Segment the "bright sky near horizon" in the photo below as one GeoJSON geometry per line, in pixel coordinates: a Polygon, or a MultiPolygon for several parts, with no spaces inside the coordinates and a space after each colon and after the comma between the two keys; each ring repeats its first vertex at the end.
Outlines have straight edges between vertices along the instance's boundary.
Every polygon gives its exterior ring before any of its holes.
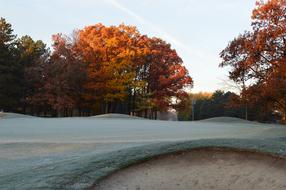
{"type": "Polygon", "coordinates": [[[167,41],[178,52],[194,81],[194,85],[193,92],[206,91],[211,91],[224,88],[223,80],[227,79],[228,70],[217,67],[220,63],[219,52],[225,48],[229,41],[244,31],[250,29],[250,18],[252,10],[255,5],[255,0],[146,0],[51,0],[47,1],[41,0],[0,0],[0,17],[4,17],[12,25],[14,32],[20,36],[25,35],[29,35],[36,40],[43,40],[49,47],[51,43],[51,35],[57,33],[71,34],[74,29],[79,29],[85,26],[100,23],[107,25],[116,25],[123,23],[130,25],[135,25],[142,34],[159,37],[167,41]]]}

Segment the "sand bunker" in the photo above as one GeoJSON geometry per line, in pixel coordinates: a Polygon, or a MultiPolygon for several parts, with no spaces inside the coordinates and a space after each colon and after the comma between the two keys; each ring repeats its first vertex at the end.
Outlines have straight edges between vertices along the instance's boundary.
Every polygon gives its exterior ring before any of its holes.
{"type": "Polygon", "coordinates": [[[286,159],[278,158],[267,155],[255,153],[216,149],[205,149],[203,150],[194,150],[189,152],[159,157],[134,166],[129,167],[115,173],[101,181],[94,189],[99,190],[185,190],[191,189],[194,190],[255,190],[286,190],[286,159]]]}

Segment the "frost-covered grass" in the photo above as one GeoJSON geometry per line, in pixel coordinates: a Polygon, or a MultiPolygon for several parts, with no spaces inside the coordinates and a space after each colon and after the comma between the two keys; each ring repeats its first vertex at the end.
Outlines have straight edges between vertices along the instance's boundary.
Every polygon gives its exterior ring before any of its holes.
{"type": "Polygon", "coordinates": [[[222,118],[219,123],[214,121],[180,122],[142,120],[119,117],[109,117],[66,118],[4,117],[0,120],[0,189],[82,189],[88,187],[97,180],[115,170],[130,164],[158,155],[197,147],[214,146],[223,146],[265,151],[280,154],[285,154],[286,140],[286,127],[281,125],[270,125],[253,122],[247,122],[222,118]]]}
{"type": "Polygon", "coordinates": [[[111,113],[109,114],[105,114],[93,116],[90,117],[96,118],[100,118],[113,119],[145,119],[145,118],[134,116],[122,114],[111,113]]]}
{"type": "Polygon", "coordinates": [[[246,120],[238,118],[230,117],[213,117],[215,118],[206,119],[199,121],[202,122],[228,122],[243,123],[253,123],[253,122],[246,120]]]}
{"type": "Polygon", "coordinates": [[[32,116],[22,114],[14,113],[4,112],[0,112],[0,119],[16,118],[30,118],[34,116],[32,116]]]}

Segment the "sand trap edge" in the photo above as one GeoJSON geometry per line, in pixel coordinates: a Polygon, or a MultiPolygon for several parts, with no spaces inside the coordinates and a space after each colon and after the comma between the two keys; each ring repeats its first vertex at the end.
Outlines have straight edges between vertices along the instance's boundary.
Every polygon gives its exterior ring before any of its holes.
{"type": "Polygon", "coordinates": [[[201,140],[197,140],[184,142],[170,143],[157,143],[157,144],[140,147],[130,148],[125,150],[119,151],[119,155],[114,158],[110,157],[110,162],[116,165],[104,171],[103,175],[98,176],[94,179],[94,183],[87,189],[94,189],[98,183],[118,171],[153,159],[157,159],[163,157],[167,155],[178,154],[194,150],[205,149],[213,149],[233,151],[240,152],[238,151],[256,154],[261,154],[266,156],[270,156],[279,159],[286,159],[286,142],[281,144],[274,140],[248,139],[205,139],[201,140]],[[124,160],[121,160],[120,156],[124,156],[124,160]],[[130,157],[130,154],[134,156],[135,157],[130,157]],[[140,148],[140,150],[134,150],[140,148]],[[162,151],[157,151],[160,149],[162,151]]]}
{"type": "MultiPolygon", "coordinates": [[[[191,159],[195,159],[196,161],[201,160],[201,155],[204,159],[203,163],[207,159],[211,159],[208,161],[212,161],[212,159],[216,159],[211,155],[223,155],[227,158],[234,158],[228,156],[231,155],[237,158],[241,159],[245,159],[246,163],[249,159],[254,158],[265,164],[270,161],[270,163],[274,162],[278,167],[277,162],[280,164],[278,168],[283,167],[285,172],[286,156],[276,155],[271,154],[263,152],[259,152],[250,150],[243,149],[239,149],[227,147],[228,148],[218,147],[206,147],[204,148],[195,148],[191,150],[187,151],[180,151],[173,153],[161,155],[156,156],[152,158],[136,164],[131,165],[122,169],[116,171],[107,176],[101,180],[99,182],[96,186],[92,187],[95,189],[105,187],[102,189],[107,189],[112,188],[113,190],[115,185],[118,178],[120,181],[120,176],[124,178],[121,186],[118,184],[121,187],[127,187],[122,184],[128,185],[126,184],[132,183],[132,180],[128,182],[129,181],[125,179],[131,179],[133,174],[137,176],[136,171],[138,170],[144,173],[147,171],[144,170],[145,166],[149,167],[150,166],[158,167],[160,162],[163,163],[163,168],[169,165],[164,165],[164,161],[172,159],[178,159],[183,158],[184,161],[186,158],[191,159]],[[135,174],[133,173],[135,169],[135,174]]],[[[134,185],[139,186],[137,185],[141,183],[137,179],[137,181],[133,183],[133,187],[131,184],[131,189],[135,188],[134,185]]],[[[151,183],[157,183],[157,179],[156,182],[152,182],[151,178],[149,176],[149,182],[151,183]]],[[[146,176],[138,175],[141,176],[141,180],[146,176]]],[[[159,188],[158,184],[155,186],[159,188]]],[[[227,160],[221,159],[223,160],[227,162],[227,160]]],[[[146,170],[150,171],[150,168],[146,170]]],[[[144,179],[148,180],[148,177],[144,179]]],[[[174,189],[177,187],[171,187],[174,189]]],[[[154,184],[152,188],[155,187],[154,184]]],[[[168,174],[165,176],[168,177],[168,174]]],[[[158,181],[160,181],[159,177],[158,181]]],[[[181,180],[178,181],[182,182],[181,180]]],[[[285,174],[282,175],[285,176],[285,174]]],[[[285,187],[285,181],[284,184],[285,187]]]]}

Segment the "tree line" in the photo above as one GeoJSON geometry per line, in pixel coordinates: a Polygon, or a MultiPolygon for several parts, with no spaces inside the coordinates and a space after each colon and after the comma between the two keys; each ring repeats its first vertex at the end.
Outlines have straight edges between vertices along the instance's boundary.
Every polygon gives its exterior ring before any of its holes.
{"type": "Polygon", "coordinates": [[[230,42],[226,48],[222,51],[220,55],[223,60],[220,65],[222,67],[230,66],[229,78],[241,86],[240,102],[249,107],[255,107],[261,112],[279,112],[282,116],[282,120],[286,121],[286,0],[270,0],[266,2],[262,1],[257,1],[256,6],[252,13],[252,31],[246,31],[230,42]]]}
{"type": "Polygon", "coordinates": [[[82,116],[106,113],[123,113],[152,118],[156,118],[157,111],[165,111],[175,106],[174,99],[179,100],[186,95],[185,89],[191,87],[193,83],[192,79],[189,75],[187,69],[183,66],[183,62],[175,50],[171,48],[171,45],[159,38],[140,34],[136,27],[122,24],[118,26],[106,26],[102,24],[93,25],[74,31],[71,35],[57,34],[52,36],[52,50],[40,40],[35,41],[29,36],[17,37],[13,32],[12,26],[2,17],[0,23],[0,108],[4,111],[16,112],[41,116],[82,116]]]}
{"type": "MultiPolygon", "coordinates": [[[[201,119],[216,116],[234,116],[251,120],[264,121],[269,122],[279,119],[286,124],[286,0],[269,0],[267,1],[257,1],[251,17],[252,19],[252,30],[244,32],[230,42],[227,46],[220,54],[222,61],[220,67],[230,67],[229,79],[235,82],[240,89],[240,93],[236,94],[229,92],[226,93],[217,91],[211,96],[202,96],[195,106],[195,119],[201,119]]],[[[191,99],[195,98],[194,94],[190,94],[182,103],[179,113],[179,118],[190,117],[191,113],[191,99]]]]}
{"type": "Polygon", "coordinates": [[[222,61],[220,65],[222,67],[230,66],[229,78],[241,86],[242,91],[238,100],[249,107],[257,107],[262,113],[273,112],[279,112],[282,116],[282,121],[286,121],[286,0],[270,0],[266,2],[262,1],[257,1],[256,6],[252,14],[252,30],[246,31],[231,41],[225,49],[220,54],[222,61]]]}
{"type": "MultiPolygon", "coordinates": [[[[157,111],[165,111],[174,107],[179,113],[180,118],[188,118],[192,107],[191,101],[195,95],[185,93],[186,89],[192,87],[193,82],[176,51],[166,42],[159,38],[140,34],[136,27],[123,25],[115,26],[106,26],[98,24],[74,31],[72,35],[56,34],[52,36],[53,41],[51,50],[40,40],[36,41],[27,35],[17,39],[10,24],[2,17],[0,23],[0,110],[17,112],[35,115],[58,116],[90,115],[115,112],[155,118],[157,111]]],[[[220,67],[230,67],[229,79],[235,82],[240,88],[239,94],[228,92],[216,92],[206,98],[198,99],[195,107],[196,119],[201,119],[214,116],[235,116],[247,119],[262,121],[269,121],[279,115],[282,121],[286,122],[286,0],[281,0],[257,1],[252,14],[252,29],[241,34],[234,38],[220,54],[222,60],[220,67]]]]}
{"type": "Polygon", "coordinates": [[[198,93],[191,93],[180,102],[177,106],[178,116],[178,120],[184,121],[193,120],[199,120],[206,119],[214,117],[234,117],[253,121],[257,121],[271,123],[276,123],[281,122],[282,117],[281,113],[270,110],[265,112],[260,109],[265,105],[247,106],[241,101],[241,97],[237,94],[229,91],[225,92],[220,90],[218,90],[213,93],[202,92],[198,93]]]}

